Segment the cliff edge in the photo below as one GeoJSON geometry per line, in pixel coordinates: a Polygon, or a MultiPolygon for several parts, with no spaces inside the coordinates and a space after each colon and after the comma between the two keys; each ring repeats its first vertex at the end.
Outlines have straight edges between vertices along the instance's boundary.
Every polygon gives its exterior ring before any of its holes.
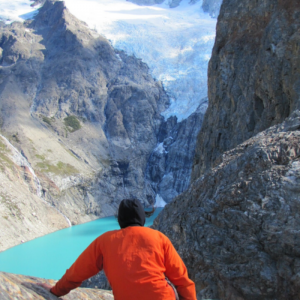
{"type": "Polygon", "coordinates": [[[300,4],[296,1],[246,1],[224,0],[218,20],[216,39],[208,71],[208,90],[209,104],[200,133],[198,137],[192,175],[192,180],[196,179],[208,169],[220,164],[222,153],[235,147],[239,144],[271,126],[279,124],[295,110],[299,108],[300,103],[299,76],[300,72],[299,39],[300,20],[299,16],[300,4]]]}

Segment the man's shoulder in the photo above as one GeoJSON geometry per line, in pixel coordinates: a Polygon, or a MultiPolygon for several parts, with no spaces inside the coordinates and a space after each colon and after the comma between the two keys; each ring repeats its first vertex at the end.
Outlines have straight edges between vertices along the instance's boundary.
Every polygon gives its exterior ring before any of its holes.
{"type": "Polygon", "coordinates": [[[166,241],[164,240],[169,240],[167,236],[161,232],[155,229],[147,227],[142,227],[145,232],[148,232],[146,233],[152,236],[156,236],[154,237],[161,238],[159,239],[166,241]]]}
{"type": "Polygon", "coordinates": [[[111,237],[112,236],[119,233],[121,231],[119,230],[110,230],[112,231],[108,231],[104,233],[97,238],[99,240],[104,240],[111,237]]]}

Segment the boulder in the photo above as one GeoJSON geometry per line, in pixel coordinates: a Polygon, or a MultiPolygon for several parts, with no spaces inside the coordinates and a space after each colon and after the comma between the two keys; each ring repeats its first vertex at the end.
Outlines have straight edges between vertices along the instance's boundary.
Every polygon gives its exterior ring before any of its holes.
{"type": "MultiPolygon", "coordinates": [[[[37,285],[37,283],[45,283],[53,286],[57,281],[43,279],[29,276],[17,275],[8,273],[0,272],[0,299],[17,299],[21,300],[36,299],[54,300],[58,298],[43,288],[37,285]]],[[[111,291],[107,291],[101,290],[77,288],[78,289],[73,290],[68,294],[58,299],[71,300],[75,299],[90,300],[94,300],[98,299],[107,300],[113,300],[114,298],[111,291]]]]}

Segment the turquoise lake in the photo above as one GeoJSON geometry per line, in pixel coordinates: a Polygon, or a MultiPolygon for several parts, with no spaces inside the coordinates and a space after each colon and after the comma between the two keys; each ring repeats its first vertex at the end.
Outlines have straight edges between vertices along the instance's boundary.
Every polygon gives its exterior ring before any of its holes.
{"type": "MultiPolygon", "coordinates": [[[[0,253],[0,271],[32,276],[48,279],[60,279],[65,272],[73,263],[83,250],[95,239],[100,235],[107,231],[118,229],[120,228],[116,218],[113,216],[100,219],[83,224],[74,226],[58,231],[19,245],[0,253]]],[[[150,218],[147,218],[145,226],[151,226],[156,216],[161,212],[162,208],[158,208],[150,218]]]]}

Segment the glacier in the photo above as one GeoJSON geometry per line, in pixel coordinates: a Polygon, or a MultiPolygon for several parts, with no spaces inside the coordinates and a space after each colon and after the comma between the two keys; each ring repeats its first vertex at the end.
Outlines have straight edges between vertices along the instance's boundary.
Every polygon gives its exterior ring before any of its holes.
{"type": "MultiPolygon", "coordinates": [[[[216,20],[212,18],[202,10],[202,0],[192,5],[187,0],[183,0],[177,8],[169,8],[168,0],[159,5],[147,6],[140,6],[125,0],[65,0],[66,5],[70,12],[100,34],[109,39],[115,48],[142,59],[149,67],[152,76],[163,83],[165,89],[170,99],[170,107],[162,114],[166,119],[171,116],[176,116],[179,122],[191,115],[207,98],[207,69],[215,38],[216,20]]],[[[32,18],[37,12],[37,7],[33,8],[30,0],[0,0],[0,18],[7,23],[14,21],[21,21],[32,18]]]]}
{"type": "Polygon", "coordinates": [[[160,5],[146,6],[140,6],[124,0],[65,0],[66,6],[77,18],[86,22],[90,28],[94,29],[100,34],[109,39],[115,48],[142,59],[149,67],[153,77],[163,82],[164,87],[170,99],[170,107],[162,114],[166,119],[171,116],[176,116],[179,122],[189,116],[207,99],[207,69],[215,38],[216,20],[212,18],[202,10],[202,0],[193,5],[189,4],[189,0],[183,0],[177,8],[169,8],[167,0],[160,5]]]}

